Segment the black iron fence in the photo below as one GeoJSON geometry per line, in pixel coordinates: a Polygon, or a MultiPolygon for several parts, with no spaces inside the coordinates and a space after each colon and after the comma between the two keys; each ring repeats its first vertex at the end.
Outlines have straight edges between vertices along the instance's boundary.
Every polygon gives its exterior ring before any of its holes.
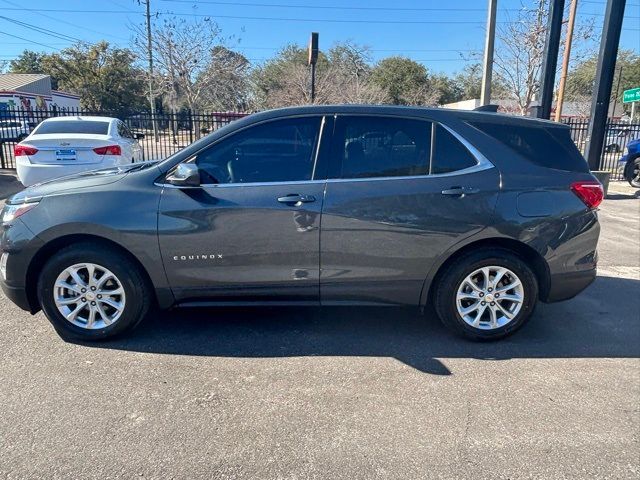
{"type": "MultiPolygon", "coordinates": [[[[188,145],[199,138],[237,119],[244,117],[248,113],[232,112],[201,112],[157,113],[153,116],[147,112],[143,112],[120,118],[134,134],[139,133],[145,136],[139,140],[143,150],[144,160],[153,160],[165,158],[188,145]]],[[[59,116],[96,116],[117,117],[113,112],[72,109],[49,111],[14,109],[0,109],[0,168],[15,169],[14,146],[25,137],[42,121],[48,118],[59,116]]]]}
{"type": "MultiPolygon", "coordinates": [[[[147,112],[138,113],[121,118],[132,132],[145,134],[140,140],[145,160],[153,160],[167,157],[201,137],[247,114],[238,112],[183,112],[176,113],[157,113],[153,116],[147,112]]],[[[52,111],[29,110],[5,108],[0,103],[0,168],[15,169],[15,162],[13,151],[15,144],[20,141],[44,119],[56,116],[116,116],[113,112],[103,111],[93,111],[82,109],[71,109],[52,111]]],[[[608,121],[606,131],[605,143],[600,162],[600,169],[611,172],[613,180],[622,179],[622,171],[618,162],[630,140],[640,138],[640,124],[608,121]]],[[[572,139],[584,155],[587,143],[588,119],[580,118],[569,118],[562,121],[570,127],[572,139]]]]}
{"type": "MultiPolygon", "coordinates": [[[[634,139],[640,138],[640,123],[630,123],[608,120],[606,127],[606,132],[603,150],[600,160],[600,170],[611,172],[611,180],[623,180],[623,170],[618,160],[623,156],[628,142],[634,139]]],[[[583,155],[586,153],[586,147],[588,139],[588,133],[589,119],[583,118],[569,118],[562,121],[570,126],[572,139],[583,155]]]]}

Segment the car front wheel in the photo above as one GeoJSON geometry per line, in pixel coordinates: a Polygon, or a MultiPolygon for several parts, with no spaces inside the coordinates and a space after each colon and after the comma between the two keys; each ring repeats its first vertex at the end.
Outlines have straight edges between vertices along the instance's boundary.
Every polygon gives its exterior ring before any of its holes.
{"type": "Polygon", "coordinates": [[[492,249],[472,253],[456,260],[447,268],[441,277],[435,292],[435,307],[439,317],[449,328],[467,338],[475,340],[490,340],[502,338],[512,333],[522,326],[530,317],[536,305],[538,294],[538,287],[536,277],[529,266],[518,256],[506,250],[492,249]]]}
{"type": "Polygon", "coordinates": [[[111,338],[132,329],[144,318],[150,307],[150,294],[148,286],[138,266],[126,256],[116,249],[88,244],[76,244],[63,249],[46,263],[41,273],[38,285],[38,298],[43,311],[58,333],[64,338],[71,338],[83,340],[98,340],[111,338]]]}

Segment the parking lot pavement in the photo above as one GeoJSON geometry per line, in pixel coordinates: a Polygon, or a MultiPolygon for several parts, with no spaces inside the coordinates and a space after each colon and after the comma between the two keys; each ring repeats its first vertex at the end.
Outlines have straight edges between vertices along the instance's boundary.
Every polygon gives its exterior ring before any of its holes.
{"type": "Polygon", "coordinates": [[[20,182],[17,179],[13,171],[10,170],[0,169],[0,205],[2,205],[5,199],[24,188],[20,182]]]}
{"type": "Polygon", "coordinates": [[[601,209],[600,276],[590,288],[569,302],[540,306],[529,324],[509,340],[487,344],[470,343],[451,336],[429,312],[426,319],[412,310],[373,308],[184,310],[156,316],[126,339],[95,345],[64,343],[41,314],[31,317],[0,296],[0,478],[113,478],[117,477],[184,478],[590,478],[637,478],[640,470],[640,264],[640,201],[624,186],[615,187],[601,209]]]}

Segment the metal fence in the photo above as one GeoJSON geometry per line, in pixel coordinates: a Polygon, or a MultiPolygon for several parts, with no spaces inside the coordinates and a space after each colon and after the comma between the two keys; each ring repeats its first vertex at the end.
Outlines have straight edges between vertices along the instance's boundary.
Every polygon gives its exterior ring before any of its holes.
{"type": "MultiPolygon", "coordinates": [[[[167,157],[201,137],[247,114],[238,112],[183,112],[176,113],[157,113],[153,116],[147,112],[133,114],[121,118],[133,132],[144,134],[144,138],[140,139],[145,160],[153,160],[167,157]]],[[[5,108],[0,110],[0,168],[15,169],[15,161],[13,153],[14,146],[44,119],[56,116],[117,116],[114,112],[71,109],[52,111],[29,110],[5,108]]],[[[618,161],[628,142],[633,139],[640,138],[640,123],[633,124],[611,121],[607,123],[605,143],[600,162],[600,169],[610,171],[614,180],[622,179],[622,172],[618,161]]],[[[589,120],[584,118],[569,118],[562,121],[570,127],[572,138],[581,152],[585,153],[589,120]]]]}
{"type": "MultiPolygon", "coordinates": [[[[600,160],[600,170],[611,172],[611,180],[623,180],[623,170],[618,161],[624,153],[627,143],[634,139],[640,138],[640,123],[630,123],[608,120],[606,127],[606,132],[603,150],[600,160]]],[[[571,131],[571,136],[574,142],[583,155],[586,153],[586,148],[588,137],[589,118],[569,118],[562,121],[569,126],[571,131]]]]}
{"type": "Polygon", "coordinates": [[[137,141],[142,145],[144,160],[153,160],[165,158],[188,145],[199,138],[237,119],[244,117],[248,113],[232,112],[201,112],[157,113],[153,116],[147,112],[118,117],[114,112],[71,109],[52,111],[26,110],[20,109],[1,109],[0,114],[0,168],[15,169],[15,161],[13,152],[15,144],[20,141],[43,120],[53,117],[68,116],[103,116],[120,118],[129,128],[133,133],[141,133],[145,136],[137,141]]]}

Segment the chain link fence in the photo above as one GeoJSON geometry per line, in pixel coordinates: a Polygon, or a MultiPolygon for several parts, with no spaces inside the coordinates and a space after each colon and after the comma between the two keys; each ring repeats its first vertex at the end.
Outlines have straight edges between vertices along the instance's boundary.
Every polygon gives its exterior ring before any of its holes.
{"type": "MultiPolygon", "coordinates": [[[[121,118],[133,132],[145,134],[139,141],[142,147],[145,160],[155,160],[165,158],[205,135],[248,114],[237,112],[196,112],[185,111],[177,113],[157,113],[153,116],[147,112],[137,113],[121,118]]],[[[15,169],[15,161],[13,151],[15,144],[23,139],[44,119],[56,116],[107,116],[118,117],[113,112],[78,109],[69,109],[54,111],[48,111],[13,109],[1,109],[0,114],[0,167],[4,169],[15,169]]],[[[622,179],[622,169],[618,162],[629,141],[640,137],[640,123],[607,122],[605,142],[600,162],[600,169],[611,172],[613,181],[622,179]]],[[[584,155],[586,149],[589,120],[584,118],[569,118],[562,121],[570,127],[572,139],[584,155]]]]}

